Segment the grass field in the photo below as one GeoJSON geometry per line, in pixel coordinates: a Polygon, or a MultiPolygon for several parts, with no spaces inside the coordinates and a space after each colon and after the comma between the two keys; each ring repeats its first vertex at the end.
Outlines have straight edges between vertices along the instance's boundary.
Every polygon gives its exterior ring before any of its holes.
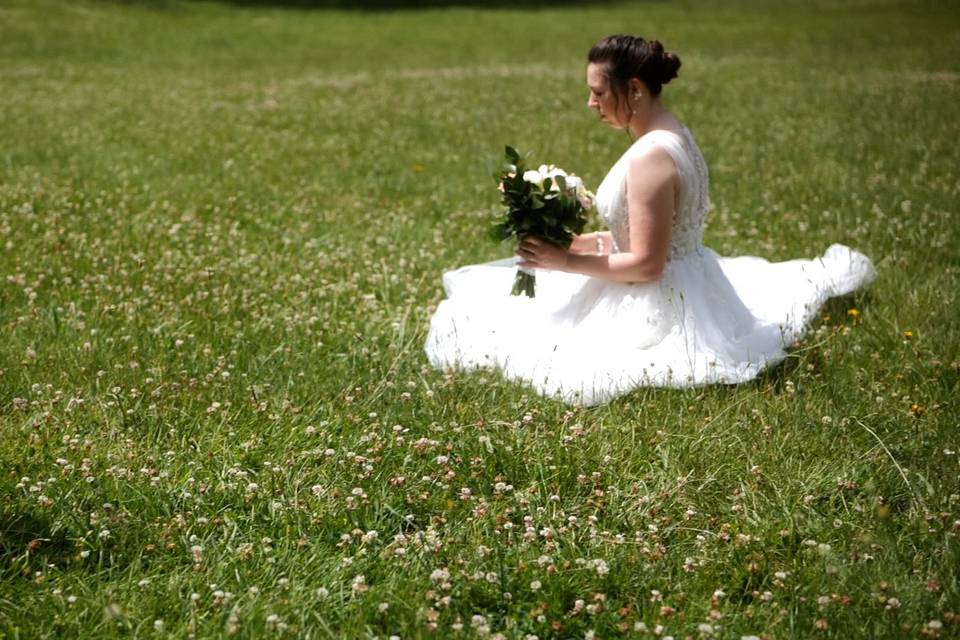
{"type": "Polygon", "coordinates": [[[611,3],[534,9],[303,10],[211,3],[2,0],[0,15],[0,638],[233,637],[782,638],[960,638],[960,318],[960,7],[954,3],[860,0],[611,3]],[[830,304],[785,364],[750,384],[679,391],[644,389],[593,410],[566,406],[488,372],[447,374],[430,369],[421,348],[444,269],[510,254],[484,235],[498,207],[492,175],[508,142],[581,174],[594,188],[629,142],[587,111],[582,69],[589,44],[615,31],[659,37],[684,60],[679,79],[664,89],[665,103],[692,129],[711,167],[713,205],[706,242],[720,253],[809,258],[840,241],[872,256],[879,276],[869,290],[830,304]]]}

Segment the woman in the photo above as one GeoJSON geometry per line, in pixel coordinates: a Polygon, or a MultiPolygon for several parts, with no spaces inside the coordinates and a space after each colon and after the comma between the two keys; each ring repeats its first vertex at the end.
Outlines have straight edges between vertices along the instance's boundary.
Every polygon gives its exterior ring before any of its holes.
{"type": "Polygon", "coordinates": [[[441,368],[499,367],[508,377],[528,381],[542,393],[587,405],[604,402],[638,386],[682,386],[750,381],[766,366],[779,362],[827,297],[846,294],[870,281],[875,273],[868,258],[842,245],[832,245],[821,258],[774,263],[755,257],[721,258],[702,244],[704,220],[709,208],[707,165],[690,132],[661,104],[661,87],[676,77],[681,61],[656,41],[620,34],[600,40],[588,54],[589,105],[609,126],[627,130],[635,141],[607,174],[597,191],[597,208],[610,231],[577,236],[568,251],[531,236],[519,245],[518,259],[464,267],[443,275],[447,296],[432,318],[426,348],[431,363],[441,368]],[[538,269],[536,298],[509,295],[516,265],[538,269]]]}

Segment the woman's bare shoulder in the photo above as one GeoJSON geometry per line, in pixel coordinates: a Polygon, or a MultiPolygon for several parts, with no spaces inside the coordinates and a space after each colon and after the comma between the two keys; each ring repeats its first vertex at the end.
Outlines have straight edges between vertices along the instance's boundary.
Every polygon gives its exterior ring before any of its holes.
{"type": "Polygon", "coordinates": [[[655,140],[649,140],[647,144],[639,145],[631,149],[628,160],[628,180],[632,182],[640,181],[655,184],[673,180],[679,173],[672,154],[664,145],[655,140]]]}

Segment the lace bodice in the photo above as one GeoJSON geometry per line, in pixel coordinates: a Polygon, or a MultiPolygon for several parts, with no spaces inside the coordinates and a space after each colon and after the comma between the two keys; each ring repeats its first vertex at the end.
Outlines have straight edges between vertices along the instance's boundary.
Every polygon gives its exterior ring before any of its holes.
{"type": "Polygon", "coordinates": [[[658,145],[669,153],[677,167],[679,178],[668,259],[673,260],[693,254],[703,255],[703,224],[709,208],[709,181],[706,163],[689,130],[684,127],[680,131],[654,130],[637,139],[610,170],[597,190],[596,201],[599,213],[611,232],[613,240],[612,252],[625,252],[630,250],[629,235],[629,221],[626,191],[626,178],[630,158],[636,155],[649,145],[658,145]]]}

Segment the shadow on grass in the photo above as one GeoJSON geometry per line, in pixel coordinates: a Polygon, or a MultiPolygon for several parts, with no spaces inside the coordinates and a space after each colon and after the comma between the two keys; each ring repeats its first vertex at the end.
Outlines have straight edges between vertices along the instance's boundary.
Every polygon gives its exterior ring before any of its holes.
{"type": "MultiPolygon", "coordinates": [[[[785,360],[764,370],[754,383],[759,387],[772,387],[776,393],[784,392],[786,382],[796,373],[803,360],[812,357],[809,353],[803,356],[793,349],[788,349],[785,360]]],[[[828,299],[823,305],[816,317],[841,322],[848,317],[848,310],[856,307],[855,302],[859,301],[864,306],[869,306],[870,300],[870,291],[860,291],[846,295],[828,299]]],[[[816,327],[812,325],[807,327],[806,338],[809,339],[816,327]]],[[[820,355],[817,359],[822,364],[823,359],[820,355]]]]}
{"type": "MultiPolygon", "coordinates": [[[[561,7],[586,7],[613,4],[616,0],[206,0],[213,2],[243,7],[313,10],[400,11],[446,8],[508,9],[551,9],[561,7]]],[[[176,3],[170,0],[111,0],[117,4],[147,6],[160,9],[173,8],[176,3]]]]}
{"type": "Polygon", "coordinates": [[[73,551],[73,546],[67,531],[54,529],[53,524],[43,516],[28,512],[24,513],[16,513],[5,511],[0,514],[0,557],[8,570],[19,570],[29,576],[31,567],[52,564],[62,565],[68,561],[73,551]]]}

